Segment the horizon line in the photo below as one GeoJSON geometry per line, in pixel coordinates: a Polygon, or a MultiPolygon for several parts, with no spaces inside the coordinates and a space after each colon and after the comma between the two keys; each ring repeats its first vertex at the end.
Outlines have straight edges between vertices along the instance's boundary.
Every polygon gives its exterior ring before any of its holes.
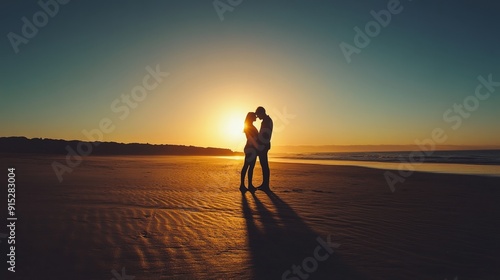
{"type": "MultiPolygon", "coordinates": [[[[417,144],[353,144],[349,145],[343,144],[332,144],[310,145],[301,144],[299,145],[273,145],[273,149],[270,150],[271,153],[276,152],[276,149],[312,149],[331,148],[329,149],[338,148],[350,149],[375,148],[379,148],[375,151],[384,151],[384,149],[390,149],[388,151],[408,151],[419,147],[417,144]],[[394,150],[398,148],[407,148],[404,150],[394,150]]],[[[200,146],[189,144],[150,143],[148,142],[129,142],[107,141],[95,141],[75,139],[70,140],[61,138],[61,139],[40,137],[14,136],[0,136],[0,138],[25,138],[29,140],[35,139],[67,141],[94,142],[108,143],[127,144],[159,145],[186,146],[205,148],[209,148],[228,149],[235,152],[232,148],[208,146],[200,146]]],[[[433,149],[436,150],[500,150],[500,145],[476,145],[454,144],[450,144],[446,145],[434,145],[433,149]]],[[[367,150],[368,153],[371,150],[367,150]]]]}

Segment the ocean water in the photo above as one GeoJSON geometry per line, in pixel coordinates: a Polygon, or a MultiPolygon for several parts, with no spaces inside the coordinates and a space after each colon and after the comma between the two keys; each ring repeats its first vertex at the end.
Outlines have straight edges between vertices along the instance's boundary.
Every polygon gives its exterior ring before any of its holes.
{"type": "Polygon", "coordinates": [[[466,164],[496,165],[500,165],[500,150],[482,150],[466,151],[461,150],[457,151],[435,151],[430,153],[406,151],[402,152],[346,152],[312,153],[276,155],[281,158],[302,159],[317,160],[334,160],[357,161],[393,162],[414,162],[437,163],[466,164]]]}
{"type": "Polygon", "coordinates": [[[476,175],[495,176],[500,176],[500,150],[477,150],[469,151],[460,150],[456,151],[436,151],[427,154],[412,151],[390,152],[339,152],[317,153],[285,154],[275,154],[270,160],[280,162],[288,162],[331,165],[344,165],[368,167],[373,168],[412,171],[417,171],[443,173],[476,175]]]}

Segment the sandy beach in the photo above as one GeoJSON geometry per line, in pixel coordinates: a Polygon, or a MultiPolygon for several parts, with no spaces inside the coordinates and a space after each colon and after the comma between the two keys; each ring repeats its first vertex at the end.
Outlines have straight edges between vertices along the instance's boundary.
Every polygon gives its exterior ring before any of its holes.
{"type": "MultiPolygon", "coordinates": [[[[6,239],[0,239],[4,279],[276,279],[461,279],[500,279],[500,178],[463,175],[414,173],[393,194],[387,185],[382,170],[351,166],[333,166],[271,162],[271,185],[273,193],[255,192],[242,194],[238,189],[241,160],[210,157],[178,156],[88,157],[59,183],[51,167],[53,160],[63,161],[64,157],[52,156],[3,155],[1,162],[2,169],[16,167],[16,273],[7,272],[5,258],[8,249],[6,239]]],[[[256,185],[261,181],[259,166],[254,172],[256,185]]],[[[2,208],[1,220],[5,223],[7,212],[2,208]]],[[[8,194],[3,191],[0,198],[5,202],[8,194]]],[[[3,225],[0,233],[7,233],[3,225]]]]}

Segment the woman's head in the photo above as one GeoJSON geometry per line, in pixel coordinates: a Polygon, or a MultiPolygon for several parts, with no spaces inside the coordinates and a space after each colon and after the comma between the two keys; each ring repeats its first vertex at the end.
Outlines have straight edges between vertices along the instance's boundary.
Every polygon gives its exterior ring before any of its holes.
{"type": "Polygon", "coordinates": [[[256,121],[256,114],[253,112],[248,112],[246,118],[245,117],[244,128],[244,130],[245,132],[248,127],[252,126],[253,122],[256,121]]]}

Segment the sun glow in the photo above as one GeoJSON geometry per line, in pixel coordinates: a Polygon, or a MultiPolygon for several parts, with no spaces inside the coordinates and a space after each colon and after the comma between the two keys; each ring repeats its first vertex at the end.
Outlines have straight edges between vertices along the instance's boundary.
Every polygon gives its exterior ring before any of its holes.
{"type": "Polygon", "coordinates": [[[219,117],[215,120],[217,129],[217,133],[212,132],[211,135],[216,139],[219,144],[217,146],[231,149],[235,151],[242,151],[244,146],[246,142],[246,138],[243,132],[244,124],[246,113],[244,110],[231,109],[229,110],[221,110],[219,117]]]}
{"type": "Polygon", "coordinates": [[[221,134],[229,140],[232,141],[236,140],[240,140],[243,136],[243,129],[244,123],[243,125],[244,120],[240,117],[233,115],[235,116],[228,117],[222,125],[221,129],[223,133],[221,134]]]}

